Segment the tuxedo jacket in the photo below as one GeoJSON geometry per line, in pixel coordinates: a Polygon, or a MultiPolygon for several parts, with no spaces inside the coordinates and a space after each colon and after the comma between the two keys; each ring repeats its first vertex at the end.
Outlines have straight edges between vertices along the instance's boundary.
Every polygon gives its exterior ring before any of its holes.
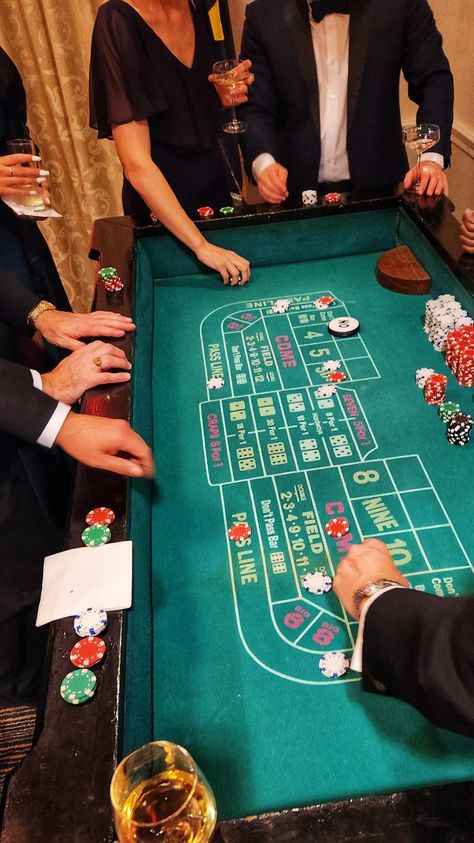
{"type": "Polygon", "coordinates": [[[33,443],[37,440],[46,425],[53,414],[58,402],[34,387],[31,373],[28,368],[5,360],[0,360],[0,431],[33,443]]]}
{"type": "MultiPolygon", "coordinates": [[[[449,164],[453,101],[453,84],[448,62],[442,48],[442,41],[427,0],[350,0],[348,89],[347,98],[347,146],[351,179],[355,188],[372,190],[393,185],[402,180],[409,166],[403,143],[399,99],[399,79],[402,71],[408,83],[410,98],[418,104],[417,122],[430,122],[440,126],[441,141],[432,151],[441,153],[449,164]]],[[[288,189],[293,194],[317,185],[321,151],[318,82],[307,0],[255,0],[247,6],[241,49],[242,58],[252,59],[255,80],[249,91],[249,100],[242,108],[242,117],[249,125],[241,139],[247,170],[259,153],[268,152],[289,170],[288,189]]]]}
{"type": "Polygon", "coordinates": [[[0,322],[8,325],[23,333],[30,334],[34,333],[27,325],[28,316],[31,311],[40,301],[40,296],[18,281],[16,277],[10,270],[0,267],[0,322]]]}
{"type": "Polygon", "coordinates": [[[449,597],[443,598],[409,589],[394,589],[380,595],[369,608],[365,619],[363,653],[363,689],[379,694],[393,695],[411,704],[436,725],[474,738],[474,597],[449,597]]]}

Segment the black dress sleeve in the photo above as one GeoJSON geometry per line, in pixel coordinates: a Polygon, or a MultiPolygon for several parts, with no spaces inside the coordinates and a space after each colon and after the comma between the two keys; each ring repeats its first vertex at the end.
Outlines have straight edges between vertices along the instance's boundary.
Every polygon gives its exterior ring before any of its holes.
{"type": "Polygon", "coordinates": [[[4,50],[0,48],[0,154],[6,154],[6,141],[10,139],[28,137],[28,130],[26,124],[26,96],[20,75],[16,67],[4,50]]]}
{"type": "Polygon", "coordinates": [[[98,131],[99,138],[112,138],[112,126],[147,119],[168,109],[168,103],[156,80],[150,78],[146,71],[138,22],[133,15],[133,9],[120,1],[109,0],[99,10],[94,28],[92,39],[90,71],[90,125],[98,131]]]}

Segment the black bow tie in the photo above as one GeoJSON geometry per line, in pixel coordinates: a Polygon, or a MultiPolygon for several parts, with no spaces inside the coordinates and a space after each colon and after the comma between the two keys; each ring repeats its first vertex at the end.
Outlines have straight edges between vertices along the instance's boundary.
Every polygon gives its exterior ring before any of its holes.
{"type": "Polygon", "coordinates": [[[319,23],[326,15],[334,13],[345,14],[349,14],[349,0],[313,0],[310,4],[312,15],[315,21],[319,23]]]}

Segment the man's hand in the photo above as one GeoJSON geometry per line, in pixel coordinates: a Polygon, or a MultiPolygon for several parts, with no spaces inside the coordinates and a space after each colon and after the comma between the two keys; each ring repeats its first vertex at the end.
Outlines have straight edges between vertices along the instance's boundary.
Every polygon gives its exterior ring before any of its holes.
{"type": "Polygon", "coordinates": [[[445,172],[436,162],[422,159],[420,169],[416,166],[409,170],[406,175],[403,184],[405,190],[413,189],[418,179],[420,183],[416,190],[417,194],[422,194],[426,193],[429,197],[433,195],[438,196],[442,194],[449,195],[448,182],[445,172]]]}
{"type": "Polygon", "coordinates": [[[95,341],[73,352],[56,366],[51,372],[41,375],[43,391],[56,400],[69,404],[75,403],[87,389],[101,385],[126,382],[130,380],[129,372],[131,365],[127,359],[125,353],[111,344],[100,341],[95,341]],[[125,371],[111,372],[110,369],[120,369],[125,371]]]}
{"type": "Polygon", "coordinates": [[[407,579],[400,573],[393,560],[386,545],[378,539],[368,539],[359,545],[353,545],[344,559],[339,563],[333,583],[333,589],[344,607],[357,620],[358,614],[353,603],[353,596],[356,591],[369,583],[381,579],[389,579],[398,582],[404,586],[409,586],[407,579]]]}
{"type": "Polygon", "coordinates": [[[288,197],[287,184],[288,170],[276,161],[264,169],[257,177],[257,184],[259,192],[263,199],[272,204],[278,204],[284,201],[288,197]]]}
{"type": "Polygon", "coordinates": [[[129,477],[154,477],[154,464],[151,450],[140,436],[136,434],[127,421],[75,413],[71,411],[67,416],[56,438],[56,443],[72,457],[88,466],[113,472],[129,477]]]}
{"type": "Polygon", "coordinates": [[[79,338],[94,336],[99,336],[120,338],[124,336],[126,332],[134,330],[135,326],[131,318],[114,312],[98,311],[87,314],[79,314],[53,310],[48,310],[39,315],[35,321],[35,327],[48,342],[65,349],[75,350],[85,345],[79,338]]]}
{"type": "Polygon", "coordinates": [[[460,231],[460,241],[464,251],[469,253],[474,254],[474,211],[470,209],[466,209],[463,215],[460,231]]]}

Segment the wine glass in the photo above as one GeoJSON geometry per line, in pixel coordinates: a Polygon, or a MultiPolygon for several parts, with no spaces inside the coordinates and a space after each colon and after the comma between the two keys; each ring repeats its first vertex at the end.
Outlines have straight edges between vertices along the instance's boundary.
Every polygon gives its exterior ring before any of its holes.
{"type": "Polygon", "coordinates": [[[119,843],[151,843],[158,840],[162,843],[207,843],[211,839],[216,823],[216,805],[212,791],[204,776],[190,755],[184,748],[167,741],[156,741],[144,745],[122,760],[113,775],[110,791],[119,843]]]}
{"type": "MultiPolygon", "coordinates": [[[[417,167],[418,173],[420,173],[421,155],[439,142],[440,138],[440,130],[439,126],[435,124],[422,123],[403,127],[402,135],[402,139],[407,148],[415,151],[417,156],[417,167]]],[[[412,190],[416,192],[420,185],[419,175],[413,186],[412,190]]]]}
{"type": "Polygon", "coordinates": [[[223,131],[229,134],[236,134],[243,133],[247,127],[245,123],[237,119],[235,108],[233,101],[233,93],[237,88],[248,81],[251,75],[249,70],[238,66],[242,63],[237,58],[221,60],[213,64],[212,71],[216,77],[215,82],[229,90],[232,102],[231,108],[232,112],[232,120],[223,125],[223,131]]]}

